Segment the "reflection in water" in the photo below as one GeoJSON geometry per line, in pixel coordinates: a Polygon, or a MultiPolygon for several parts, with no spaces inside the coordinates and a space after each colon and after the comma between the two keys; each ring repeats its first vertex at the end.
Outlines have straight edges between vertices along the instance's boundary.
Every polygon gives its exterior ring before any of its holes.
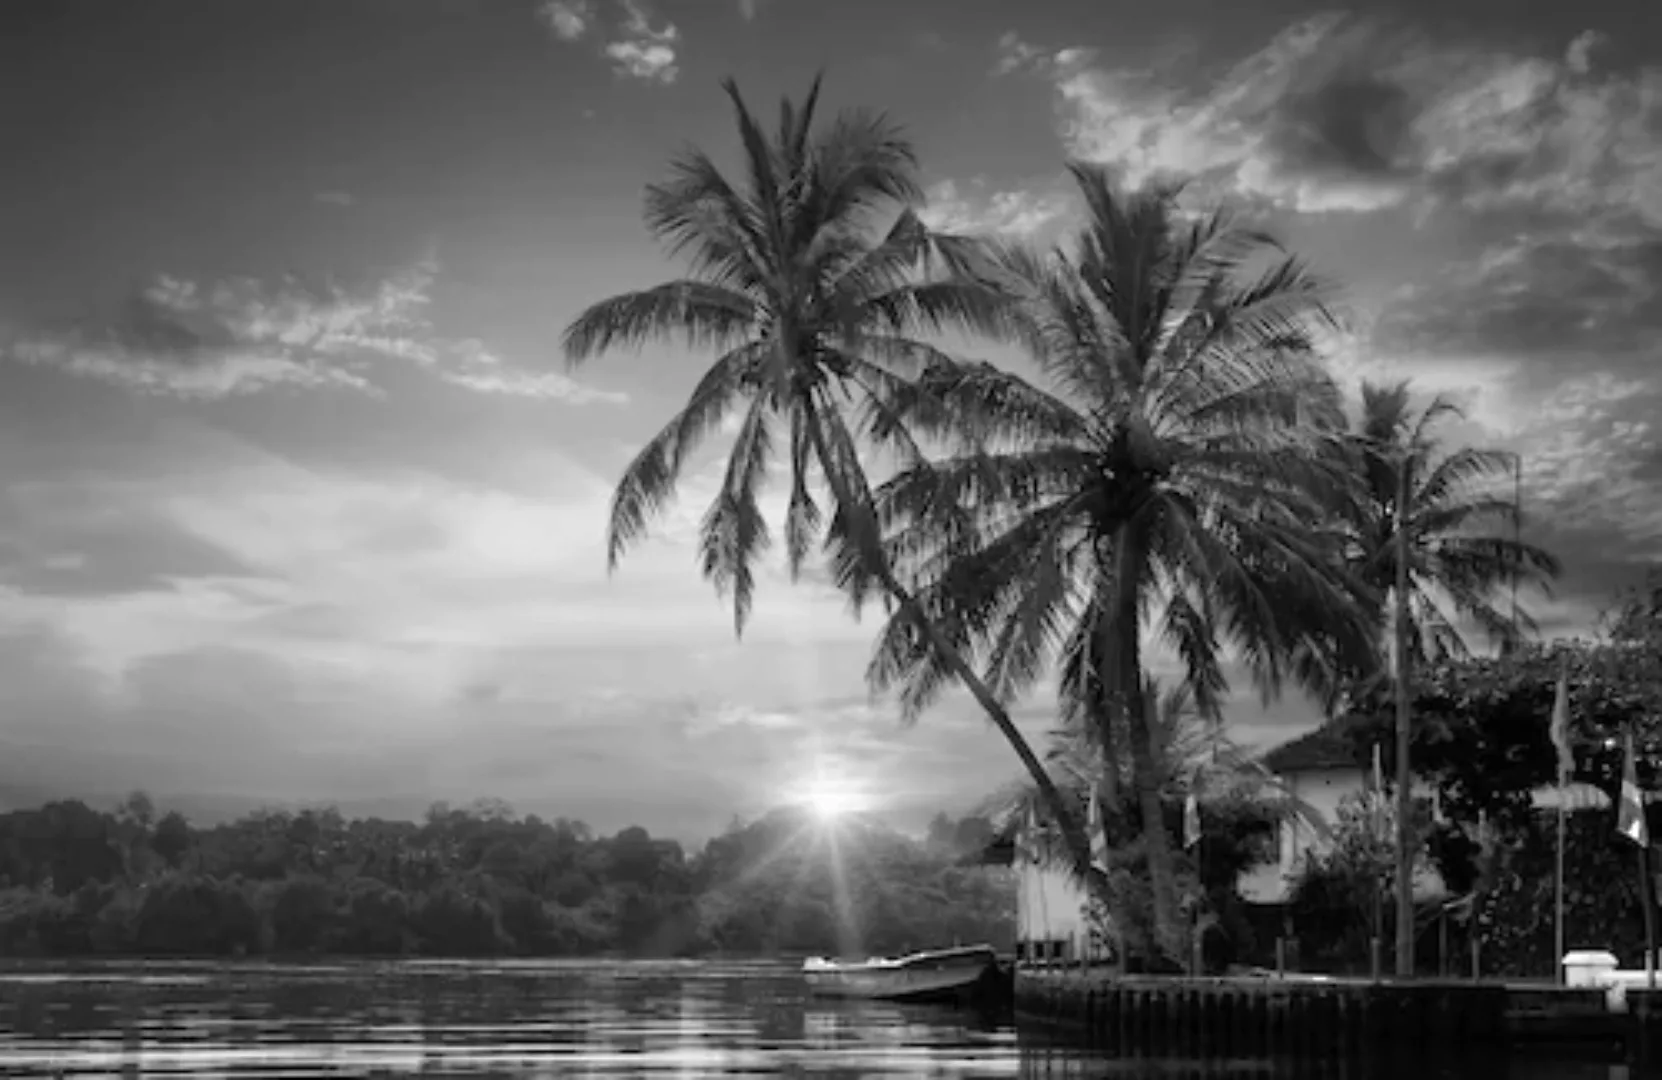
{"type": "MultiPolygon", "coordinates": [[[[1268,1078],[1295,1075],[1262,1062],[1114,1062],[1024,1032],[1020,1040],[1007,1023],[950,1011],[857,1001],[830,1003],[805,999],[797,972],[778,965],[665,963],[604,964],[567,962],[447,963],[424,962],[307,966],[186,964],[89,966],[0,971],[0,1076],[89,1076],[355,1077],[408,1075],[525,1078],[642,1076],[692,1078],[736,1073],[831,1078],[918,1076],[1072,1078],[1268,1078]]],[[[1508,1080],[1627,1080],[1624,1069],[1556,1067],[1508,1074],[1508,1080]]],[[[1346,1076],[1298,1071],[1319,1080],[1409,1080],[1375,1068],[1346,1076]]]]}

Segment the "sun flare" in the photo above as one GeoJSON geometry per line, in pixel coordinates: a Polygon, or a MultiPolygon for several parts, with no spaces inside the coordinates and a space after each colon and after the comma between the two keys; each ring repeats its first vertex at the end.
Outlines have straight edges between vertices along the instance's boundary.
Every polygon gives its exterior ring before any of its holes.
{"type": "Polygon", "coordinates": [[[818,780],[808,784],[801,793],[800,802],[822,821],[831,822],[855,812],[861,808],[862,800],[858,794],[847,786],[824,780],[818,780]]]}

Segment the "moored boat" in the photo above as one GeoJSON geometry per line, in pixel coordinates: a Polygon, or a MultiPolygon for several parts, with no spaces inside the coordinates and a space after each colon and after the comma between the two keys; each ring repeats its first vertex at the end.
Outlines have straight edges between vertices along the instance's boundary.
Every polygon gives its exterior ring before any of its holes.
{"type": "Polygon", "coordinates": [[[810,990],[817,995],[892,1000],[937,1000],[972,996],[997,974],[997,954],[990,945],[978,945],[914,953],[902,957],[844,961],[812,957],[803,962],[803,974],[810,990]]]}

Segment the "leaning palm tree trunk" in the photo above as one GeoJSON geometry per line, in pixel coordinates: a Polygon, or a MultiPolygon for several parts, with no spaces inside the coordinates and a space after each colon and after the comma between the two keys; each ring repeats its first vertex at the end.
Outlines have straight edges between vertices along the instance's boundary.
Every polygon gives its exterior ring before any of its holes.
{"type": "Polygon", "coordinates": [[[886,551],[874,498],[862,470],[848,468],[849,462],[829,447],[822,426],[814,423],[810,428],[814,449],[835,504],[850,516],[848,534],[853,543],[854,577],[874,576],[887,597],[909,623],[941,669],[959,682],[971,695],[1016,754],[1062,835],[1075,870],[1105,902],[1108,898],[1106,873],[1092,863],[1090,838],[1074,809],[1012,718],[1010,712],[957,644],[937,626],[913,594],[900,580],[886,551]]]}

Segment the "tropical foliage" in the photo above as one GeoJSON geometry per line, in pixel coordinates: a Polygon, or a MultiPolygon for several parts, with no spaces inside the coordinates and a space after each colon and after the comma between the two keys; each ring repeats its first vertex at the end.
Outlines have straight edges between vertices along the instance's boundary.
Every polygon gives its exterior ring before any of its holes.
{"type": "Polygon", "coordinates": [[[1291,681],[1336,704],[1367,691],[1386,667],[1383,631],[1396,578],[1396,537],[1408,537],[1412,651],[1430,661],[1465,655],[1462,622],[1513,643],[1529,624],[1496,605],[1501,583],[1544,583],[1558,571],[1552,556],[1499,533],[1518,508],[1486,486],[1511,460],[1490,451],[1441,448],[1431,429],[1455,410],[1441,399],[1415,414],[1406,386],[1364,389],[1361,423],[1352,426],[1320,353],[1321,335],[1340,328],[1328,287],[1266,233],[1223,210],[1196,211],[1170,185],[1123,191],[1104,167],[1073,164],[1085,219],[1067,244],[1052,251],[933,233],[914,210],[921,197],[913,148],[882,114],[853,111],[818,125],[819,82],[801,103],[782,102],[777,127],[767,131],[728,82],[742,147],[734,181],[703,151],[686,151],[647,193],[646,226],[689,266],[683,278],[592,304],[566,330],[565,355],[575,365],[613,348],[676,341],[716,355],[682,409],[627,467],[612,503],[609,555],[613,566],[670,500],[702,444],[719,430],[733,433],[718,489],[701,525],[702,571],[731,600],[739,633],[753,605],[757,564],[773,538],[758,495],[778,465],[789,493],[783,524],[786,562],[794,577],[818,545],[832,580],[856,607],[877,596],[891,612],[867,675],[913,719],[950,684],[967,689],[1013,748],[1077,872],[1110,899],[1109,876],[1093,871],[1078,801],[1058,784],[1008,714],[1011,701],[1056,675],[1062,714],[1134,797],[1120,821],[1141,840],[1159,949],[1179,957],[1184,947],[1157,727],[1144,696],[1148,649],[1157,642],[1181,660],[1184,689],[1201,715],[1215,719],[1227,692],[1226,663],[1240,663],[1266,698],[1291,681]],[[943,331],[1020,345],[1035,376],[955,358],[934,343],[943,331]]]}
{"type": "MultiPolygon", "coordinates": [[[[1375,942],[1382,946],[1394,939],[1396,911],[1388,900],[1396,882],[1396,852],[1391,830],[1392,810],[1367,796],[1342,799],[1330,842],[1303,863],[1293,884],[1286,912],[1296,932],[1298,965],[1302,970],[1359,974],[1371,971],[1375,942]]],[[[1415,851],[1414,874],[1417,883],[1434,881],[1435,864],[1429,850],[1415,851]]],[[[1421,932],[1442,914],[1441,897],[1422,907],[1421,932]]],[[[1438,942],[1417,931],[1417,957],[1437,962],[1436,954],[1426,955],[1438,942]]],[[[1416,835],[1424,835],[1430,819],[1429,808],[1421,804],[1416,821],[1416,835]]]]}
{"type": "Polygon", "coordinates": [[[657,956],[738,953],[896,951],[964,939],[1008,946],[1014,925],[1012,885],[997,872],[960,867],[959,835],[970,839],[986,823],[960,822],[926,845],[860,821],[838,829],[833,850],[827,833],[784,811],[732,828],[689,857],[678,844],[633,827],[603,838],[576,821],[520,817],[496,801],[456,810],[437,804],[423,822],[344,819],[332,810],[260,813],[207,828],[195,828],[175,812],[156,817],[148,799],[137,797],[112,814],[70,800],[0,816],[0,955],[146,955],[329,954],[454,956],[619,954],[657,956]]]}

